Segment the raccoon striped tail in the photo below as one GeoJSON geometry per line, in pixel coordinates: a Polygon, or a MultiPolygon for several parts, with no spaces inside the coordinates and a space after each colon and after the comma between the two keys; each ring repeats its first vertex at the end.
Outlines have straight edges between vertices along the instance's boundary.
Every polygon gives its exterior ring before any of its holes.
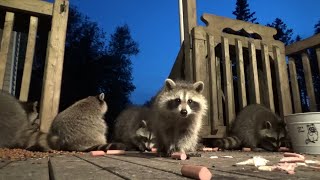
{"type": "Polygon", "coordinates": [[[106,144],[96,145],[84,150],[84,152],[88,152],[96,150],[104,150],[102,151],[111,150],[124,150],[126,149],[124,144],[120,143],[108,143],[106,144]]]}
{"type": "Polygon", "coordinates": [[[240,139],[238,137],[234,136],[229,136],[231,137],[228,137],[216,140],[214,144],[216,148],[217,147],[218,147],[222,149],[239,149],[241,147],[242,143],[240,139]]]}

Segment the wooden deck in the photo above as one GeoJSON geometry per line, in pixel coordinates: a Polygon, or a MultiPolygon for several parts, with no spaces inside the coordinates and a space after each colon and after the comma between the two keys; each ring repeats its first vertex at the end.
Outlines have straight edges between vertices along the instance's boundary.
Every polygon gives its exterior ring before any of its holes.
{"type": "MultiPolygon", "coordinates": [[[[202,152],[200,157],[193,157],[184,161],[158,157],[152,153],[127,152],[127,155],[109,155],[97,157],[93,157],[88,154],[78,155],[59,155],[47,158],[29,159],[21,161],[12,161],[4,160],[0,161],[0,180],[20,179],[29,180],[44,180],[48,179],[52,180],[89,179],[93,179],[97,180],[102,179],[180,179],[189,179],[182,176],[180,171],[183,164],[187,164],[207,166],[213,175],[213,179],[281,179],[285,178],[286,180],[293,179],[320,179],[320,171],[304,167],[297,167],[295,175],[290,175],[283,171],[266,172],[258,171],[256,167],[252,166],[235,166],[235,163],[243,161],[255,156],[261,156],[269,160],[271,165],[277,163],[282,156],[282,153],[254,152],[227,151],[225,152],[202,152]],[[210,158],[212,156],[218,156],[217,160],[210,158]],[[227,158],[222,156],[231,156],[234,158],[227,158]]],[[[305,159],[314,160],[320,160],[320,156],[307,155],[305,159]]]]}

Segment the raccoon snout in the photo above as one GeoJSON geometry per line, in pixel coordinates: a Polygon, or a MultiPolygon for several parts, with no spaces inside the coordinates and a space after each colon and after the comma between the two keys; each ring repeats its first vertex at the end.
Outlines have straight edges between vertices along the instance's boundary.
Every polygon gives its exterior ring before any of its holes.
{"type": "Polygon", "coordinates": [[[188,114],[187,110],[183,109],[180,111],[180,113],[182,116],[186,116],[188,114]]]}

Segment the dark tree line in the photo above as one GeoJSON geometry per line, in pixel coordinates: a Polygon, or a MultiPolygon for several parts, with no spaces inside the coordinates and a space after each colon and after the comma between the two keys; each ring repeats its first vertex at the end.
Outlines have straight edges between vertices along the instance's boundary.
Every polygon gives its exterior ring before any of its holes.
{"type": "MultiPolygon", "coordinates": [[[[108,40],[105,34],[98,24],[80,13],[75,7],[70,7],[69,14],[65,50],[62,80],[59,111],[63,110],[78,100],[91,95],[96,95],[99,93],[104,92],[106,96],[106,100],[109,108],[106,117],[108,124],[112,130],[113,122],[116,117],[125,106],[131,103],[129,98],[131,93],[135,88],[132,82],[132,66],[131,57],[139,53],[139,47],[136,41],[132,39],[128,25],[122,25],[117,27],[108,40]]],[[[30,100],[40,100],[42,81],[46,52],[45,48],[47,43],[47,33],[43,34],[39,34],[37,41],[35,60],[33,65],[33,69],[29,97],[30,100]]]]}

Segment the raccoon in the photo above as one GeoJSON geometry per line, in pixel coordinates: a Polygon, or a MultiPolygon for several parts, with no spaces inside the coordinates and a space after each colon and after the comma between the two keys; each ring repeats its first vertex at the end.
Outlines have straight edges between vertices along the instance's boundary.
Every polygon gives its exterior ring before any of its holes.
{"type": "Polygon", "coordinates": [[[54,150],[77,151],[105,150],[111,148],[112,144],[107,144],[106,135],[108,128],[103,117],[107,111],[108,107],[106,102],[104,100],[104,92],[96,96],[90,96],[76,102],[72,105],[57,115],[53,121],[49,131],[49,137],[57,136],[57,141],[55,142],[50,141],[50,145],[54,150]]]}
{"type": "Polygon", "coordinates": [[[268,151],[275,151],[279,149],[280,143],[286,139],[286,132],[284,123],[278,115],[271,111],[267,108],[261,105],[256,104],[245,106],[236,118],[232,126],[230,136],[216,141],[215,146],[225,149],[239,149],[242,147],[249,147],[254,150],[259,150],[260,147],[268,151]]]}
{"type": "Polygon", "coordinates": [[[199,139],[198,135],[202,125],[202,117],[206,114],[207,106],[207,99],[201,94],[204,88],[204,83],[200,81],[193,83],[182,81],[174,81],[170,79],[166,79],[165,84],[161,91],[156,96],[152,105],[154,117],[151,121],[152,132],[155,134],[156,140],[156,145],[160,154],[166,156],[170,155],[174,151],[184,152],[189,151],[195,151],[199,139]]]}
{"type": "MultiPolygon", "coordinates": [[[[27,108],[29,103],[21,102],[14,97],[10,94],[5,92],[0,92],[0,148],[20,148],[24,149],[33,150],[47,151],[51,149],[48,144],[47,134],[40,131],[37,128],[33,127],[31,122],[37,118],[38,114],[36,108],[27,108]]],[[[31,105],[33,107],[37,105],[37,103],[31,105]]]]}
{"type": "Polygon", "coordinates": [[[155,139],[154,135],[151,132],[149,120],[151,117],[151,109],[146,107],[132,106],[122,111],[115,121],[114,134],[114,142],[120,142],[125,145],[127,150],[139,150],[143,152],[146,151],[150,151],[154,147],[155,139]]]}
{"type": "Polygon", "coordinates": [[[22,106],[26,112],[27,114],[27,118],[29,122],[34,128],[39,130],[40,128],[40,119],[38,117],[39,113],[38,115],[38,109],[37,111],[38,106],[38,102],[37,101],[33,102],[21,102],[20,100],[20,102],[22,106]]]}

